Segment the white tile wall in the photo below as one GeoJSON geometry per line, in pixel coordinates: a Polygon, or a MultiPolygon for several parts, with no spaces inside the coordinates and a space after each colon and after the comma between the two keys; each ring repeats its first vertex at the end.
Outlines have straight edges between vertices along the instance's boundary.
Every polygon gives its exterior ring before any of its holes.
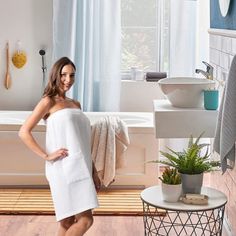
{"type": "Polygon", "coordinates": [[[215,78],[220,81],[225,81],[227,78],[231,63],[233,58],[236,53],[236,31],[228,30],[210,29],[209,31],[210,37],[210,41],[209,39],[210,45],[210,62],[213,66],[214,68],[214,78],[215,78]]]}
{"type": "Polygon", "coordinates": [[[210,38],[210,48],[213,48],[219,50],[221,49],[221,42],[220,38],[221,40],[220,36],[216,35],[211,35],[210,38]]]}
{"type": "Polygon", "coordinates": [[[220,54],[220,64],[219,64],[223,69],[228,70],[229,68],[229,54],[222,52],[220,54]]]}
{"type": "Polygon", "coordinates": [[[232,38],[232,54],[236,54],[236,38],[232,38]]]}
{"type": "Polygon", "coordinates": [[[221,37],[221,51],[226,53],[229,54],[231,53],[232,49],[231,50],[232,46],[232,39],[229,37],[221,37]]]}
{"type": "MultiPolygon", "coordinates": [[[[227,80],[230,67],[233,58],[236,53],[236,31],[231,30],[209,29],[210,37],[210,62],[214,67],[216,71],[215,71],[214,75],[217,80],[221,81],[225,81],[227,80]]],[[[219,174],[218,180],[215,175],[212,171],[211,180],[211,186],[222,190],[226,194],[228,199],[228,203],[226,206],[226,218],[227,222],[231,225],[232,229],[236,229],[235,218],[236,207],[235,200],[234,189],[236,189],[236,185],[234,180],[236,175],[235,174],[236,172],[230,171],[223,175],[219,174]]],[[[223,87],[220,87],[221,96],[223,87]]],[[[228,235],[235,235],[235,233],[231,232],[233,233],[228,235]]]]}
{"type": "Polygon", "coordinates": [[[220,51],[214,48],[210,48],[210,59],[211,63],[216,64],[214,65],[219,65],[220,63],[220,51]]]}

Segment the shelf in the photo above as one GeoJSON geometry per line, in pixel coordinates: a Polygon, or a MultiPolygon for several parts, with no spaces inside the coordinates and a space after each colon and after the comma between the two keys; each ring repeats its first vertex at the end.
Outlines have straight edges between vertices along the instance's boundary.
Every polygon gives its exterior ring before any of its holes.
{"type": "Polygon", "coordinates": [[[174,107],[170,104],[168,100],[164,99],[160,100],[153,100],[154,110],[154,115],[155,119],[154,123],[155,127],[156,138],[189,138],[191,134],[194,137],[198,137],[204,131],[203,137],[212,138],[214,137],[215,133],[216,122],[217,118],[218,112],[217,110],[206,110],[202,108],[178,108],[174,107]]]}

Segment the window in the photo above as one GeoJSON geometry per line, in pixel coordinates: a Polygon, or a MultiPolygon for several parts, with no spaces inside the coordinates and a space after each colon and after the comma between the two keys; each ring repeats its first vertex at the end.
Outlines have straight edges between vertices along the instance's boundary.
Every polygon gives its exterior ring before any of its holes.
{"type": "Polygon", "coordinates": [[[145,71],[159,71],[168,69],[168,32],[168,1],[158,0],[121,0],[121,15],[122,37],[122,56],[121,65],[123,77],[124,79],[129,73],[131,67],[137,67],[145,71]]]}

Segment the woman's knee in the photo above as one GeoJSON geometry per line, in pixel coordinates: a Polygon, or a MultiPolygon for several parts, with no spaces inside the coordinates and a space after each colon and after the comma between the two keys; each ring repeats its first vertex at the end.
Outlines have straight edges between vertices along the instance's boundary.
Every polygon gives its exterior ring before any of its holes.
{"type": "Polygon", "coordinates": [[[94,221],[92,214],[91,217],[90,215],[87,219],[87,222],[86,223],[88,228],[91,227],[94,221]]]}
{"type": "Polygon", "coordinates": [[[60,221],[60,225],[65,229],[68,230],[75,221],[75,217],[73,216],[66,218],[60,221]]]}
{"type": "Polygon", "coordinates": [[[93,216],[91,215],[87,216],[84,216],[80,218],[81,223],[87,228],[85,229],[88,229],[92,226],[93,222],[93,216]]]}
{"type": "Polygon", "coordinates": [[[93,216],[91,211],[86,211],[88,212],[85,212],[81,214],[79,214],[76,218],[77,222],[78,220],[80,224],[85,225],[83,226],[87,228],[87,229],[91,227],[93,223],[93,216]]]}

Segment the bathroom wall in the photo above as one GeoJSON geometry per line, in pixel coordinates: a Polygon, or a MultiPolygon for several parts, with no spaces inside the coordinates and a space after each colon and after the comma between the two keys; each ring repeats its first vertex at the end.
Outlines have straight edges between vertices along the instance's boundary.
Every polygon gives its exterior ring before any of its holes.
{"type": "Polygon", "coordinates": [[[161,91],[157,82],[136,81],[128,80],[123,80],[121,86],[121,96],[120,107],[120,111],[125,112],[129,111],[134,112],[152,112],[153,110],[153,100],[156,99],[163,99],[164,95],[161,91]]]}
{"type": "MultiPolygon", "coordinates": [[[[31,110],[40,98],[41,94],[42,82],[41,57],[38,52],[43,48],[46,50],[46,59],[48,68],[50,68],[51,60],[52,38],[52,0],[20,0],[9,0],[7,1],[0,1],[0,31],[1,29],[0,39],[0,110],[31,110]],[[12,61],[10,64],[10,72],[12,80],[12,86],[8,91],[4,86],[4,79],[6,71],[6,59],[5,46],[7,41],[9,41],[10,47],[10,55],[12,55],[16,49],[16,44],[17,40],[20,40],[22,45],[22,49],[26,51],[28,59],[27,63],[23,68],[19,69],[13,66],[12,61]]],[[[144,81],[139,82],[129,81],[123,81],[121,91],[121,111],[152,111],[152,100],[162,97],[159,89],[157,83],[148,83],[144,81]]]]}
{"type": "Polygon", "coordinates": [[[46,57],[48,66],[50,66],[52,43],[52,1],[46,0],[34,1],[36,0],[13,0],[3,1],[0,1],[0,80],[0,110],[27,110],[32,109],[41,96],[42,77],[41,62],[41,57],[38,52],[42,48],[46,50],[46,57]],[[18,70],[10,61],[10,71],[12,82],[12,86],[8,91],[4,86],[4,81],[6,70],[6,58],[5,45],[8,40],[10,47],[10,57],[16,49],[16,45],[17,39],[21,41],[22,48],[27,54],[28,61],[24,67],[18,70]]]}
{"type": "Polygon", "coordinates": [[[211,28],[226,29],[236,29],[236,2],[235,0],[231,0],[229,9],[228,14],[224,17],[221,16],[218,0],[211,0],[210,3],[210,24],[211,28]]]}
{"type": "MultiPolygon", "coordinates": [[[[210,37],[210,62],[214,67],[214,77],[221,81],[226,81],[227,79],[230,66],[233,57],[236,53],[236,31],[231,30],[209,29],[210,37]]],[[[226,216],[228,220],[230,227],[234,233],[232,235],[236,235],[236,220],[235,222],[236,216],[236,168],[232,170],[227,171],[223,176],[221,172],[222,171],[211,173],[211,186],[222,191],[226,194],[228,198],[228,202],[226,206],[226,216]]]]}

